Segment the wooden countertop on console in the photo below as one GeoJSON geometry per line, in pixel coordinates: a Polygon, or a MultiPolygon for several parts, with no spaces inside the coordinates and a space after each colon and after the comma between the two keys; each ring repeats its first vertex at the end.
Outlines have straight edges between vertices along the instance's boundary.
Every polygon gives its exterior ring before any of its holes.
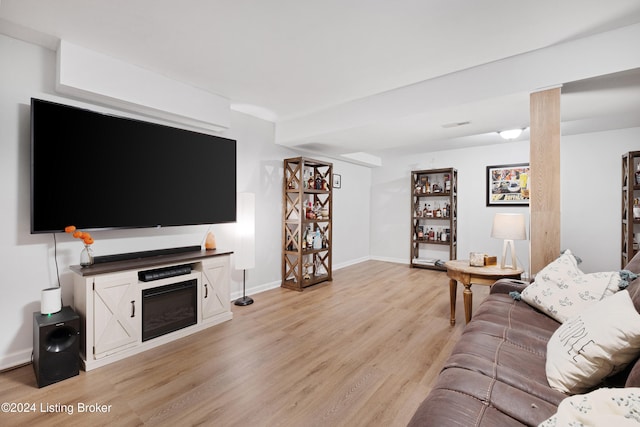
{"type": "Polygon", "coordinates": [[[138,270],[165,264],[169,264],[194,261],[205,258],[232,254],[234,251],[225,251],[216,249],[214,250],[204,250],[185,252],[174,254],[166,254],[109,262],[104,262],[98,263],[85,267],[78,265],[71,265],[70,269],[81,276],[91,276],[127,270],[138,270]]]}

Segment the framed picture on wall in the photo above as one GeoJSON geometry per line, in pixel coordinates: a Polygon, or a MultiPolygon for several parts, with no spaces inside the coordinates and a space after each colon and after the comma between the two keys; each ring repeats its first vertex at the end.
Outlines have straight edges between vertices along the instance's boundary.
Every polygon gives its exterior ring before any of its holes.
{"type": "Polygon", "coordinates": [[[530,168],[529,163],[514,164],[487,166],[486,193],[486,206],[529,206],[529,176],[530,168]]]}
{"type": "Polygon", "coordinates": [[[339,174],[333,174],[333,188],[341,188],[341,175],[339,174]]]}

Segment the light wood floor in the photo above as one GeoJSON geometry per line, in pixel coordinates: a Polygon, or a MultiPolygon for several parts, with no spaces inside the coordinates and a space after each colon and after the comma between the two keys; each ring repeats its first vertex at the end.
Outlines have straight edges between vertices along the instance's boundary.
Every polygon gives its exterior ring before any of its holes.
{"type": "MultiPolygon", "coordinates": [[[[0,425],[61,426],[137,425],[290,426],[404,426],[428,392],[464,326],[462,287],[458,290],[457,325],[450,327],[448,280],[445,273],[376,261],[370,261],[333,272],[335,280],[307,289],[303,292],[276,289],[254,295],[255,304],[245,307],[233,306],[234,320],[164,346],[43,388],[37,389],[32,366],[25,366],[0,374],[0,402],[35,404],[36,413],[18,414],[0,413],[0,425]],[[82,404],[111,405],[108,413],[77,413],[82,404]],[[41,413],[47,405],[66,404],[74,413],[41,413]]],[[[474,286],[474,307],[487,295],[488,287],[474,286]]]]}

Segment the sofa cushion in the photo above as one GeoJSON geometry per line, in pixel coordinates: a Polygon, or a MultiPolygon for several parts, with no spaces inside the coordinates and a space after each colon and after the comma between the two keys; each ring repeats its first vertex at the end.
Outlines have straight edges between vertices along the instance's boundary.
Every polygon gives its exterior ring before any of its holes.
{"type": "Polygon", "coordinates": [[[636,310],[627,291],[625,290],[603,300],[586,311],[564,323],[552,336],[548,343],[547,352],[546,373],[550,386],[560,391],[568,393],[583,393],[590,390],[605,378],[620,371],[640,354],[640,316],[636,310]]]}
{"type": "Polygon", "coordinates": [[[429,395],[422,403],[409,423],[409,427],[426,426],[458,426],[507,427],[523,425],[536,425],[554,414],[558,403],[554,404],[534,396],[526,392],[495,380],[490,376],[460,368],[448,368],[440,374],[438,381],[429,395]]]}
{"type": "Polygon", "coordinates": [[[545,374],[546,343],[560,324],[541,312],[521,301],[514,301],[508,294],[491,293],[475,311],[471,322],[467,325],[446,362],[434,388],[416,413],[410,425],[446,426],[453,425],[507,426],[522,425],[536,425],[553,414],[560,401],[566,397],[563,393],[550,389],[545,374]]]}

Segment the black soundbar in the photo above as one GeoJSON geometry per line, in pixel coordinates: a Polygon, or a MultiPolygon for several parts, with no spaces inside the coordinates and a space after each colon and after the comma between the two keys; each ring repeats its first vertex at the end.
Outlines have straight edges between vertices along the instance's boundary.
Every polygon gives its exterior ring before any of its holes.
{"type": "Polygon", "coordinates": [[[186,264],[184,265],[180,265],[148,270],[138,272],[138,277],[140,281],[147,282],[181,275],[190,274],[192,269],[190,264],[186,264]]]}
{"type": "Polygon", "coordinates": [[[171,255],[189,252],[201,251],[201,246],[188,246],[186,247],[181,247],[146,251],[127,253],[110,255],[98,256],[94,256],[94,264],[104,263],[118,261],[122,261],[143,258],[153,257],[165,255],[171,255]]]}

